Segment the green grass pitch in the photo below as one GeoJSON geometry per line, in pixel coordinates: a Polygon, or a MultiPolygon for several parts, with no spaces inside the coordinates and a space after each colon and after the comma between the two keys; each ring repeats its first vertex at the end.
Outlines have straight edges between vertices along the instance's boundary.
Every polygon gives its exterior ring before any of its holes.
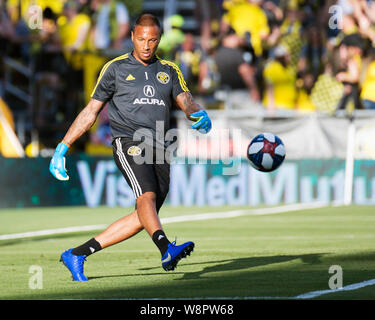
{"type": "MultiPolygon", "coordinates": [[[[329,289],[330,267],[335,264],[342,268],[343,287],[375,279],[375,206],[351,206],[347,207],[330,207],[268,215],[250,215],[232,218],[172,223],[163,226],[171,241],[177,236],[177,243],[189,240],[196,242],[196,248],[189,258],[181,260],[175,272],[165,272],[161,267],[159,252],[145,231],[126,241],[89,256],[85,265],[85,273],[90,281],[81,283],[73,282],[67,269],[58,261],[61,253],[68,248],[76,246],[96,235],[99,231],[91,231],[0,241],[0,299],[82,299],[173,298],[292,298],[308,292],[329,289]],[[31,289],[29,282],[31,277],[30,266],[39,266],[42,271],[42,289],[31,289]]],[[[131,209],[102,207],[94,209],[82,207],[65,208],[53,208],[0,210],[0,234],[7,234],[76,226],[108,224],[129,213],[131,209]]],[[[243,207],[196,207],[186,208],[165,206],[160,213],[162,218],[166,217],[211,212],[222,212],[240,209],[252,209],[243,207]]],[[[373,285],[350,291],[334,292],[316,297],[315,299],[375,299],[375,291],[373,285]]]]}

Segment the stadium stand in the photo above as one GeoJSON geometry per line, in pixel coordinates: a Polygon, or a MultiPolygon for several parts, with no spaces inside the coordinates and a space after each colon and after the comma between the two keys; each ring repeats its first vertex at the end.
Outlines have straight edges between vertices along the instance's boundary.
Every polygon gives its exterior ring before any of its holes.
{"type": "MultiPolygon", "coordinates": [[[[48,149],[53,146],[89,98],[99,72],[105,62],[131,49],[130,32],[126,31],[119,44],[112,41],[119,22],[115,8],[119,2],[126,9],[130,25],[140,12],[148,12],[157,16],[165,29],[158,56],[174,61],[179,65],[192,92],[206,108],[220,110],[233,108],[264,117],[285,116],[298,116],[312,113],[333,115],[349,113],[354,110],[373,109],[372,82],[375,6],[373,1],[327,0],[151,0],[136,1],[124,0],[37,0],[33,2],[26,0],[1,0],[0,5],[1,10],[0,53],[1,68],[0,95],[9,106],[14,118],[15,130],[21,145],[26,148],[32,141],[48,149]],[[222,62],[223,42],[230,33],[231,45],[244,64],[239,63],[237,72],[220,74],[224,66],[217,65],[218,59],[222,62]],[[94,40],[99,21],[107,23],[111,37],[110,45],[105,49],[96,47],[94,40]],[[283,47],[291,56],[287,59],[280,59],[283,47]],[[108,8],[106,21],[101,15],[106,4],[108,8]],[[288,90],[283,89],[284,81],[289,81],[288,90]],[[355,72],[356,83],[351,82],[355,72]],[[284,92],[290,92],[288,100],[284,92]]],[[[92,131],[76,148],[82,150],[93,144],[102,151],[96,130],[102,125],[95,125],[92,131]]]]}

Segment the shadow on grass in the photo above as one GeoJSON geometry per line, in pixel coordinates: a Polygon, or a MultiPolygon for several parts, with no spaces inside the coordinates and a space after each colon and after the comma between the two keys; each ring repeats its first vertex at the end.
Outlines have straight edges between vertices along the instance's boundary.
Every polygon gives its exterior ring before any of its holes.
{"type": "MultiPolygon", "coordinates": [[[[230,259],[197,263],[184,263],[184,261],[180,262],[184,266],[195,266],[211,264],[211,266],[204,267],[201,271],[193,272],[176,272],[146,273],[132,274],[114,275],[89,277],[89,280],[105,278],[122,277],[142,276],[143,277],[159,275],[162,276],[171,274],[176,275],[183,275],[183,277],[175,280],[182,280],[203,279],[202,275],[214,272],[236,271],[241,270],[278,263],[281,263],[297,259],[301,259],[303,263],[315,264],[319,263],[321,254],[309,254],[305,255],[298,255],[276,256],[253,257],[234,259],[230,259]]],[[[157,267],[141,268],[138,270],[143,271],[156,270],[161,269],[161,265],[157,267]]]]}
{"type": "Polygon", "coordinates": [[[160,265],[155,267],[138,269],[143,271],[137,272],[111,275],[104,270],[98,270],[97,276],[88,274],[90,281],[83,283],[74,283],[70,281],[54,283],[53,288],[46,285],[45,290],[6,297],[12,299],[131,299],[138,298],[142,299],[159,298],[173,299],[178,298],[221,298],[230,297],[234,298],[249,297],[293,297],[311,291],[328,289],[328,280],[332,275],[328,273],[329,267],[334,264],[342,265],[345,271],[344,281],[345,285],[374,278],[373,271],[373,252],[348,255],[334,255],[327,253],[243,257],[195,263],[190,263],[182,260],[179,272],[163,272],[160,265]],[[186,269],[192,272],[180,272],[186,269]],[[359,261],[367,263],[362,266],[359,261]]]}
{"type": "Polygon", "coordinates": [[[209,263],[214,265],[205,267],[200,271],[183,274],[185,275],[180,279],[175,279],[178,280],[202,279],[204,275],[215,272],[233,272],[241,270],[263,266],[291,261],[297,259],[301,259],[303,263],[313,264],[317,264],[320,262],[320,258],[323,254],[308,254],[306,255],[297,255],[275,256],[255,257],[232,259],[211,262],[209,263]]]}
{"type": "MultiPolygon", "coordinates": [[[[204,262],[200,263],[191,263],[181,262],[181,270],[187,266],[196,271],[190,272],[154,272],[150,271],[156,269],[161,270],[161,265],[157,267],[138,269],[146,272],[128,273],[113,275],[88,276],[90,281],[83,283],[74,283],[70,281],[63,285],[59,285],[60,289],[53,289],[37,292],[31,299],[89,299],[150,298],[161,298],[218,297],[222,296],[227,297],[258,295],[257,288],[271,293],[277,281],[290,278],[291,269],[282,267],[264,268],[254,268],[301,259],[299,263],[291,268],[301,267],[301,264],[318,265],[323,254],[316,254],[267,256],[238,258],[204,262]],[[128,285],[126,279],[135,277],[140,278],[128,285]],[[156,281],[155,276],[159,277],[156,281]]],[[[30,296],[26,296],[11,297],[11,299],[30,299],[30,296]]],[[[306,269],[302,277],[308,276],[306,269]]],[[[104,270],[99,274],[105,274],[104,270]]]]}

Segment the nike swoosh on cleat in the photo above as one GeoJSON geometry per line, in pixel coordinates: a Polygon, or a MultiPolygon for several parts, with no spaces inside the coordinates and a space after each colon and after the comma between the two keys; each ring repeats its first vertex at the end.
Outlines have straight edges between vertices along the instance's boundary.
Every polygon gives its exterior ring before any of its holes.
{"type": "Polygon", "coordinates": [[[166,263],[170,261],[171,261],[171,256],[169,252],[168,255],[165,259],[160,262],[165,263],[166,263]]]}

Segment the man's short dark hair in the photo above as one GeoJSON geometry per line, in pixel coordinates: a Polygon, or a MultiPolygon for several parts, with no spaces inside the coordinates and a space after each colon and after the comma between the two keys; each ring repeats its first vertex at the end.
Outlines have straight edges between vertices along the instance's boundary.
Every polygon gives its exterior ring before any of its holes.
{"type": "Polygon", "coordinates": [[[363,50],[365,49],[365,45],[364,40],[360,35],[355,33],[356,34],[352,34],[345,36],[341,43],[343,45],[345,45],[349,47],[357,47],[363,50]]]}
{"type": "Polygon", "coordinates": [[[143,14],[137,18],[134,24],[133,28],[133,32],[136,26],[157,26],[160,30],[161,33],[161,25],[158,19],[158,18],[151,14],[145,13],[147,14],[143,14]]]}

